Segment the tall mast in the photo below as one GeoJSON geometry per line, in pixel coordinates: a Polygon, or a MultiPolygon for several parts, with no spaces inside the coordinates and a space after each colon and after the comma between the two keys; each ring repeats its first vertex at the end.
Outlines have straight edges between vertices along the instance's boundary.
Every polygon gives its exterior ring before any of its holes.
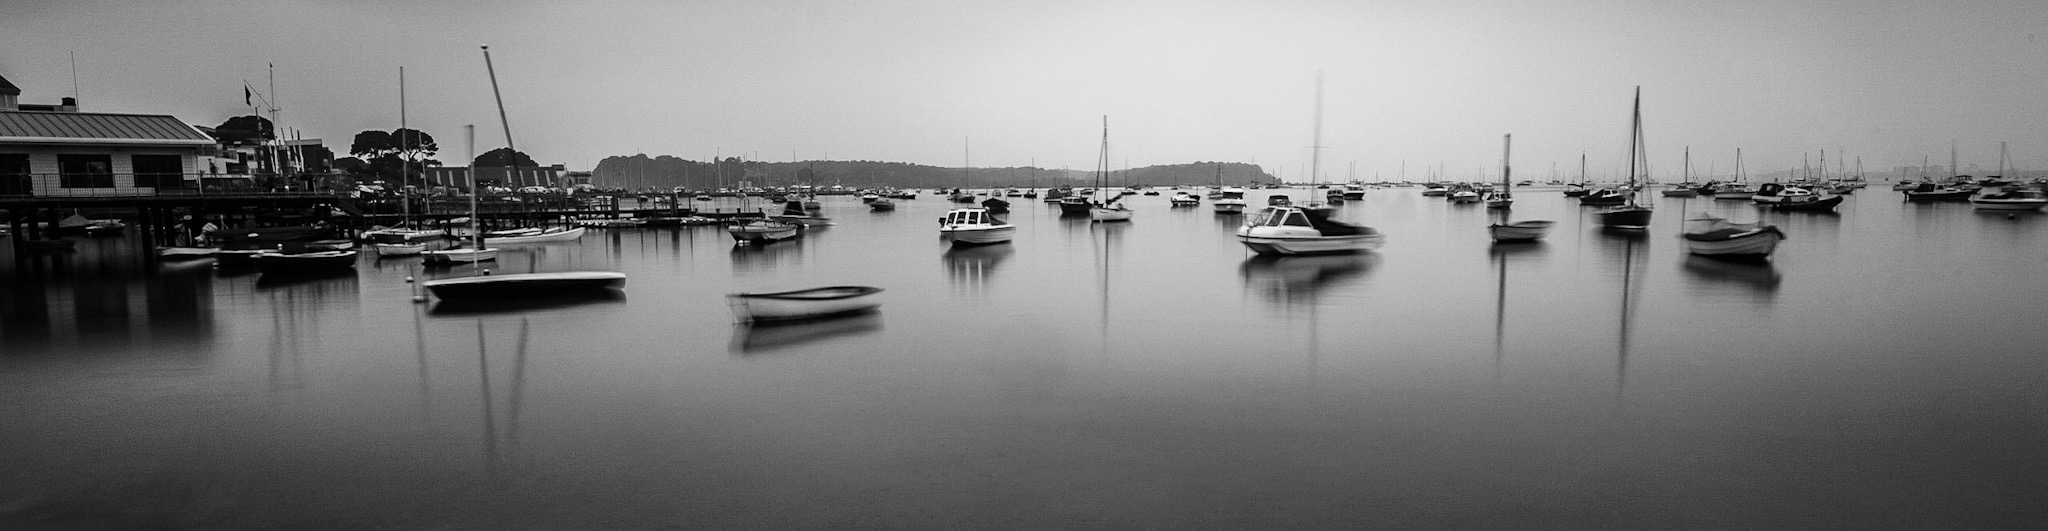
{"type": "Polygon", "coordinates": [[[1743,172],[1742,150],[1738,146],[1736,153],[1736,170],[1738,182],[1746,182],[1743,172]]]}
{"type": "Polygon", "coordinates": [[[1586,154],[1582,150],[1581,161],[1581,166],[1580,177],[1578,181],[1581,185],[1586,182],[1586,154]]]}
{"type": "Polygon", "coordinates": [[[508,150],[507,159],[507,166],[515,179],[518,173],[517,166],[517,152],[509,126],[509,122],[502,101],[502,97],[495,76],[495,72],[488,51],[488,45],[481,46],[487,66],[487,70],[489,74],[497,109],[501,119],[501,125],[504,132],[508,150]]]}
{"type": "MultiPolygon", "coordinates": [[[[408,192],[410,174],[409,169],[409,160],[401,156],[401,183],[400,194],[402,205],[402,214],[406,223],[410,226],[410,200],[408,192]]],[[[403,135],[410,136],[410,131],[407,126],[406,111],[405,72],[404,67],[400,66],[399,73],[401,123],[400,131],[403,135]]],[[[402,156],[411,144],[404,139],[400,139],[400,153],[402,156]]]]}
{"type": "Polygon", "coordinates": [[[1684,148],[1684,152],[1682,177],[1682,181],[1689,183],[1691,182],[1690,172],[1689,151],[1689,145],[1684,148]]]}
{"type": "Polygon", "coordinates": [[[1510,184],[1511,166],[1511,143],[1512,133],[1504,134],[1504,139],[1503,158],[1502,163],[1503,167],[1502,194],[1503,197],[1511,197],[1512,184],[1510,184]]]}
{"type": "Polygon", "coordinates": [[[1637,158],[1637,150],[1640,140],[1641,129],[1640,118],[1640,87],[1637,86],[1632,112],[1631,141],[1628,180],[1630,189],[1628,199],[1629,203],[1633,207],[1636,192],[1635,185],[1637,158]]]}
{"type": "MultiPolygon", "coordinates": [[[[1322,108],[1323,90],[1323,73],[1318,69],[1316,77],[1316,87],[1314,109],[1315,114],[1313,122],[1314,126],[1313,143],[1311,149],[1310,187],[1316,184],[1319,172],[1319,155],[1322,148],[1321,141],[1322,108]]],[[[1313,202],[1314,194],[1311,190],[1311,202],[1313,202]]]]}
{"type": "Polygon", "coordinates": [[[471,230],[475,251],[483,251],[483,239],[478,212],[477,183],[480,177],[474,163],[476,156],[474,151],[475,131],[473,124],[465,124],[466,138],[466,158],[469,167],[470,185],[470,212],[471,230]]]}

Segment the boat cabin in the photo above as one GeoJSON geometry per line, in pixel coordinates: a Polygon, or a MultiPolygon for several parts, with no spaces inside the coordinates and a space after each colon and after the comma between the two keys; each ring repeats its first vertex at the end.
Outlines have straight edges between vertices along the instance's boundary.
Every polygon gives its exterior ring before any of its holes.
{"type": "Polygon", "coordinates": [[[1264,208],[1247,221],[1247,226],[1301,227],[1313,229],[1327,236],[1358,234],[1366,232],[1364,227],[1332,219],[1329,217],[1335,210],[1330,208],[1305,208],[1286,206],[1273,206],[1264,208]]]}
{"type": "Polygon", "coordinates": [[[960,209],[951,211],[940,220],[942,225],[980,225],[984,224],[993,225],[1003,224],[1004,222],[985,209],[960,209]]]}

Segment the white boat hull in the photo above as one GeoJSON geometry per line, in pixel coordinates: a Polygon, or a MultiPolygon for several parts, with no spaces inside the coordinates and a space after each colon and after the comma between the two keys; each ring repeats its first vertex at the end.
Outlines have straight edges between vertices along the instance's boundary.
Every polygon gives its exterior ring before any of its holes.
{"type": "Polygon", "coordinates": [[[1089,214],[1091,221],[1103,222],[1128,221],[1132,218],[1133,212],[1127,208],[1114,208],[1096,207],[1091,209],[1089,214]]]}
{"type": "Polygon", "coordinates": [[[1246,205],[1242,200],[1231,200],[1226,199],[1214,201],[1213,206],[1216,212],[1221,213],[1242,213],[1246,205]]]}
{"type": "Polygon", "coordinates": [[[1766,228],[1746,232],[1724,240],[1706,241],[1684,239],[1690,254],[1705,256],[1734,257],[1764,257],[1772,253],[1783,237],[1777,230],[1766,228]]]}
{"type": "Polygon", "coordinates": [[[1377,249],[1385,243],[1384,235],[1374,232],[1359,234],[1335,236],[1325,236],[1313,229],[1294,227],[1257,226],[1240,228],[1237,233],[1239,241],[1254,252],[1264,255],[1303,255],[1348,253],[1377,249]]]}
{"type": "Polygon", "coordinates": [[[881,289],[846,286],[777,294],[731,294],[727,296],[729,305],[740,322],[787,321],[817,318],[871,311],[879,307],[882,301],[877,295],[881,289]],[[826,291],[828,295],[822,298],[795,296],[800,293],[826,291]],[[835,290],[867,290],[851,295],[829,293],[835,290]],[[774,295],[791,295],[785,297],[774,295]]]}
{"type": "Polygon", "coordinates": [[[942,227],[940,231],[942,237],[956,245],[981,245],[1008,242],[1012,240],[1016,232],[1015,225],[996,225],[994,226],[954,226],[942,227]]]}
{"type": "Polygon", "coordinates": [[[769,222],[754,222],[728,227],[728,232],[732,235],[736,242],[755,243],[769,243],[787,240],[798,237],[801,232],[801,226],[792,224],[769,222]]]}
{"type": "Polygon", "coordinates": [[[426,245],[417,243],[399,244],[393,244],[381,243],[375,245],[376,253],[382,257],[413,256],[419,255],[426,250],[426,245]]]}
{"type": "Polygon", "coordinates": [[[555,231],[544,231],[529,235],[494,237],[486,236],[487,243],[493,245],[512,245],[559,242],[575,241],[584,235],[587,229],[582,226],[568,229],[555,231]]]}
{"type": "Polygon", "coordinates": [[[2048,206],[2048,199],[1999,199],[1971,198],[1974,209],[1992,211],[2025,211],[2040,210],[2048,206]]]}

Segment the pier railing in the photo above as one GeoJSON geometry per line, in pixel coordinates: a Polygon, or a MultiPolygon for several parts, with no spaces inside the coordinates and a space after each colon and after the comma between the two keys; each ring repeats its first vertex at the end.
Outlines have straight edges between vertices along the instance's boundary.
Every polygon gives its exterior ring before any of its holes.
{"type": "Polygon", "coordinates": [[[309,194],[344,193],[351,191],[332,186],[326,177],[281,179],[264,176],[229,175],[205,173],[40,173],[0,175],[0,198],[107,198],[212,195],[288,195],[301,196],[309,194]]]}

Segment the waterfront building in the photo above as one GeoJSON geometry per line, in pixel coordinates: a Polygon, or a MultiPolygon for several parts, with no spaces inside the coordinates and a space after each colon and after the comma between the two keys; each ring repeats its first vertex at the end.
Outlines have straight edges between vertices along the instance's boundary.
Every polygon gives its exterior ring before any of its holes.
{"type": "Polygon", "coordinates": [[[96,113],[80,112],[76,98],[65,97],[59,105],[19,104],[20,89],[0,76],[0,195],[69,196],[148,195],[198,189],[199,157],[216,148],[211,137],[171,115],[96,113]]]}

